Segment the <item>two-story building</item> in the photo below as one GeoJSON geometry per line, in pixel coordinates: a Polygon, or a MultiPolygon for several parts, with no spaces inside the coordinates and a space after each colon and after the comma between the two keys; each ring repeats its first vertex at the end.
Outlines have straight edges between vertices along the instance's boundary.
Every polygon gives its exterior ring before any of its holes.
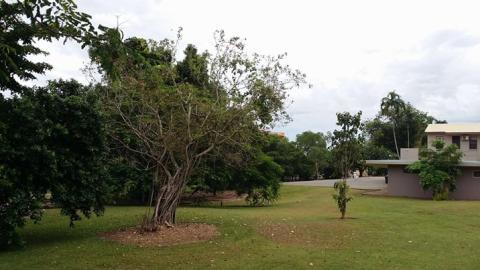
{"type": "MultiPolygon", "coordinates": [[[[480,200],[480,151],[478,143],[478,139],[480,139],[480,123],[468,123],[464,124],[429,124],[425,131],[427,138],[427,143],[430,148],[434,140],[443,140],[447,144],[456,144],[464,155],[460,165],[463,173],[457,179],[457,189],[448,196],[452,199],[467,200],[480,200]]],[[[419,148],[401,148],[400,160],[366,160],[367,165],[388,168],[388,176],[387,195],[425,198],[431,198],[431,192],[424,191],[419,184],[419,180],[418,175],[409,172],[404,168],[418,159],[419,148]]]]}

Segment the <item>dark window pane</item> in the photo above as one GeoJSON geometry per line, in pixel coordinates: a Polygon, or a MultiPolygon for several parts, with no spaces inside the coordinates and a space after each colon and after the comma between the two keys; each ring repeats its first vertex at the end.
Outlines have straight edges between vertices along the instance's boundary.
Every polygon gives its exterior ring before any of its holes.
{"type": "Polygon", "coordinates": [[[452,144],[458,145],[457,146],[459,149],[460,147],[460,136],[452,136],[452,144]]]}
{"type": "Polygon", "coordinates": [[[475,149],[476,151],[477,147],[477,137],[475,136],[470,136],[469,143],[469,149],[475,149]]]}
{"type": "Polygon", "coordinates": [[[473,171],[473,177],[478,178],[480,178],[480,171],[473,171]]]}

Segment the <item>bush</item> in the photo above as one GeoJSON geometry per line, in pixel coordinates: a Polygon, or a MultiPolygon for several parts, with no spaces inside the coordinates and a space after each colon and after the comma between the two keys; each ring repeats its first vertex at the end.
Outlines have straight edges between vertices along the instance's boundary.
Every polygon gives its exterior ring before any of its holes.
{"type": "Polygon", "coordinates": [[[433,200],[444,200],[448,199],[448,192],[456,190],[456,178],[460,173],[458,166],[463,154],[453,143],[445,147],[445,143],[441,140],[437,140],[432,143],[435,149],[422,149],[420,156],[420,160],[415,162],[406,168],[412,172],[418,173],[420,180],[420,184],[424,190],[431,190],[433,195],[433,200]]]}
{"type": "Polygon", "coordinates": [[[261,206],[269,204],[275,201],[278,197],[280,186],[280,182],[283,172],[282,168],[274,162],[272,158],[259,151],[244,169],[237,170],[233,178],[236,192],[242,194],[247,194],[247,202],[252,206],[261,206]]]}

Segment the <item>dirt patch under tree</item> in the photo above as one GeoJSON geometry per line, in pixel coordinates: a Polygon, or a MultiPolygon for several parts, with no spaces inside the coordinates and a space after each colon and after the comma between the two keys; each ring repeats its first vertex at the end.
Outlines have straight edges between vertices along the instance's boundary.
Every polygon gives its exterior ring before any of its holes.
{"type": "Polygon", "coordinates": [[[104,239],[114,241],[123,244],[132,244],[141,247],[147,247],[156,246],[158,247],[200,242],[212,239],[219,235],[217,228],[213,225],[197,223],[190,224],[179,224],[172,227],[164,227],[154,232],[144,232],[137,228],[132,228],[104,233],[100,236],[104,239]]]}

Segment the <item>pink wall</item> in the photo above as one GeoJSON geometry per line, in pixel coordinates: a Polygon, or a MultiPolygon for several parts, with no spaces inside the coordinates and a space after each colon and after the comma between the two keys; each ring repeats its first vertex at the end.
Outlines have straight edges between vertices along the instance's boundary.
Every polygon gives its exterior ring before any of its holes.
{"type": "Polygon", "coordinates": [[[387,194],[394,196],[400,196],[422,198],[431,198],[431,192],[424,192],[420,186],[418,177],[416,174],[404,173],[403,170],[404,166],[388,166],[388,177],[387,194]]]}
{"type": "MultiPolygon", "coordinates": [[[[422,198],[431,198],[431,192],[427,192],[423,191],[419,184],[419,180],[416,174],[405,173],[403,170],[404,166],[388,166],[389,181],[387,187],[387,191],[389,195],[422,198]]],[[[466,200],[480,200],[480,178],[474,178],[472,175],[474,170],[480,170],[480,168],[462,168],[463,174],[457,178],[457,190],[449,194],[449,199],[466,200]]]]}

